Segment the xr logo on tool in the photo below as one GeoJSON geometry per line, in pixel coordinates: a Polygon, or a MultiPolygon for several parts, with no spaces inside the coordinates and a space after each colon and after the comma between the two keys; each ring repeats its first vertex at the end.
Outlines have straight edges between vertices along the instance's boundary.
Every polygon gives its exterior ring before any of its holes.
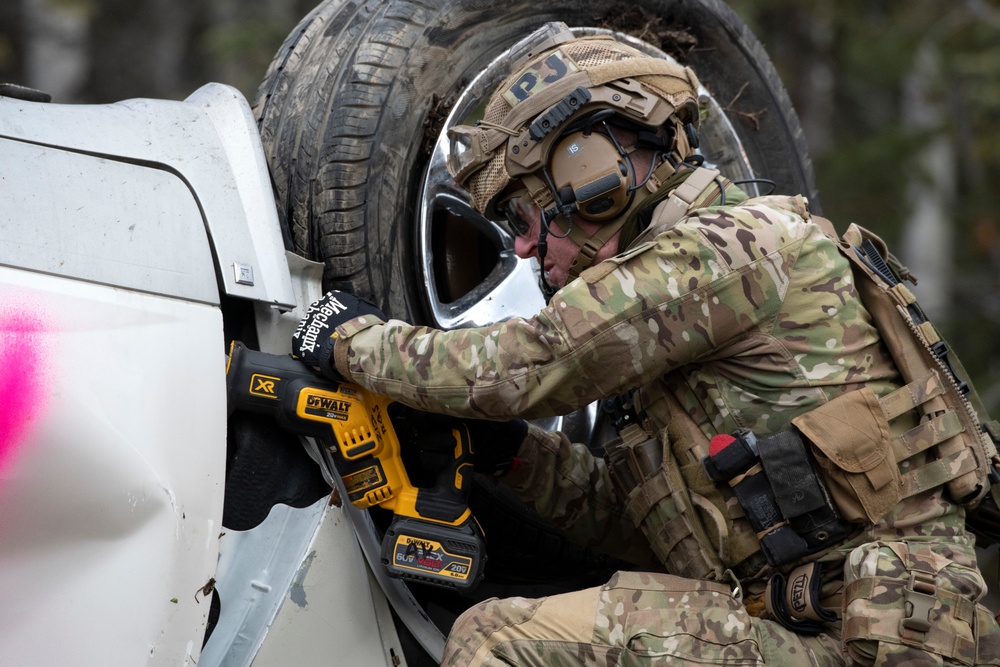
{"type": "Polygon", "coordinates": [[[251,378],[251,386],[250,393],[254,395],[273,398],[277,398],[277,384],[280,379],[275,377],[255,374],[251,378]]]}

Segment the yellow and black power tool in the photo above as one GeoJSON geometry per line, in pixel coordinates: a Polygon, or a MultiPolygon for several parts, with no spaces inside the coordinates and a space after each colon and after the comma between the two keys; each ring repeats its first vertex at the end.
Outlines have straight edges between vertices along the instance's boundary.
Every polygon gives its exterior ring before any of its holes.
{"type": "Polygon", "coordinates": [[[391,577],[469,591],[481,581],[486,558],[483,534],[466,503],[472,475],[471,448],[466,428],[460,425],[452,429],[455,445],[448,467],[438,475],[435,487],[419,488],[412,485],[401,456],[400,442],[387,410],[393,401],[350,383],[338,383],[321,378],[295,357],[257,352],[234,340],[231,346],[227,367],[228,412],[247,411],[272,416],[285,430],[315,438],[331,453],[351,503],[363,509],[377,505],[394,513],[383,540],[381,558],[391,577]]]}

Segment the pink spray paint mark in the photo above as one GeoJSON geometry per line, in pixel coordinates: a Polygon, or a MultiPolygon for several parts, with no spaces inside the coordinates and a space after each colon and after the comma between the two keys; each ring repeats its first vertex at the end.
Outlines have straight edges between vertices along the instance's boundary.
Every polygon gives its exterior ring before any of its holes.
{"type": "Polygon", "coordinates": [[[44,398],[42,388],[44,376],[41,349],[44,328],[41,319],[29,312],[8,312],[0,312],[0,474],[9,467],[41,409],[44,398]]]}

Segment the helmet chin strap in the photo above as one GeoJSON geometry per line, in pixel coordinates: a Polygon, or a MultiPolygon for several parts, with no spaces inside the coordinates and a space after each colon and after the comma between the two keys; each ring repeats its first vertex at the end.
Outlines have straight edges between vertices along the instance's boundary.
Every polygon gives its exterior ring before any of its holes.
{"type": "MultiPolygon", "coordinates": [[[[541,214],[539,235],[537,247],[537,252],[541,266],[539,283],[547,303],[559,288],[548,282],[546,275],[544,260],[547,253],[547,237],[550,231],[550,225],[560,214],[567,223],[567,231],[561,235],[554,235],[558,238],[572,237],[575,232],[580,231],[574,226],[572,216],[576,208],[576,202],[564,203],[556,196],[554,200],[555,205],[550,208],[541,207],[541,214]]],[[[550,193],[556,194],[556,188],[547,169],[543,168],[541,172],[544,178],[544,182],[550,193]]]]}
{"type": "Polygon", "coordinates": [[[546,274],[544,261],[547,253],[547,246],[548,224],[544,218],[548,215],[544,211],[542,214],[543,219],[540,225],[539,234],[536,251],[539,259],[540,267],[540,271],[539,286],[547,304],[558,289],[549,283],[546,274]]]}

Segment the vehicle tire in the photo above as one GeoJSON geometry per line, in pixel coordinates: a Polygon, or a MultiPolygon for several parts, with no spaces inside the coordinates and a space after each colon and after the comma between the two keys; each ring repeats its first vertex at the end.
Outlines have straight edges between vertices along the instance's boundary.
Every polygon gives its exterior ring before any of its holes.
{"type": "Polygon", "coordinates": [[[800,126],[778,77],[760,44],[738,17],[719,0],[649,0],[629,4],[607,0],[559,0],[544,3],[516,0],[500,6],[485,0],[364,1],[329,0],[321,4],[295,28],[277,54],[258,91],[254,107],[276,187],[278,203],[298,254],[325,262],[325,287],[351,290],[378,303],[390,316],[418,322],[424,315],[416,268],[419,263],[412,222],[417,210],[422,171],[441,122],[456,93],[508,46],[549,20],[649,33],[661,48],[692,67],[717,100],[726,108],[757,174],[776,181],[778,192],[815,194],[812,170],[800,126]]]}
{"type": "MultiPolygon", "coordinates": [[[[346,289],[372,300],[392,317],[447,328],[457,322],[441,315],[435,305],[464,302],[467,313],[486,300],[476,280],[450,281],[459,260],[481,263],[472,273],[494,275],[489,265],[510,256],[510,247],[484,251],[481,239],[472,246],[476,252],[449,252],[438,231],[424,244],[415,220],[435,205],[428,186],[430,171],[442,169],[433,160],[448,113],[468,103],[470,83],[489,89],[481,74],[517,41],[551,20],[627,33],[691,66],[707,89],[752,175],[774,180],[778,193],[804,193],[817,202],[812,168],[800,125],[778,76],[759,42],[732,10],[719,0],[556,0],[544,3],[514,0],[500,6],[488,0],[326,0],[301,21],[278,52],[258,90],[253,106],[272,174],[281,219],[297,253],[324,263],[324,289],[346,289]]],[[[524,556],[552,564],[569,578],[575,577],[564,554],[565,540],[550,532],[543,538],[526,540],[514,531],[537,526],[532,522],[499,520],[485,529],[493,544],[500,542],[515,550],[528,541],[527,552],[547,544],[551,552],[524,556]]],[[[511,507],[511,501],[480,482],[473,500],[511,507]]],[[[471,210],[445,197],[446,220],[471,214],[471,210]]],[[[603,561],[581,556],[581,569],[591,574],[603,561]]],[[[467,245],[467,234],[449,236],[467,245]]],[[[470,316],[464,323],[485,323],[470,316]]]]}

